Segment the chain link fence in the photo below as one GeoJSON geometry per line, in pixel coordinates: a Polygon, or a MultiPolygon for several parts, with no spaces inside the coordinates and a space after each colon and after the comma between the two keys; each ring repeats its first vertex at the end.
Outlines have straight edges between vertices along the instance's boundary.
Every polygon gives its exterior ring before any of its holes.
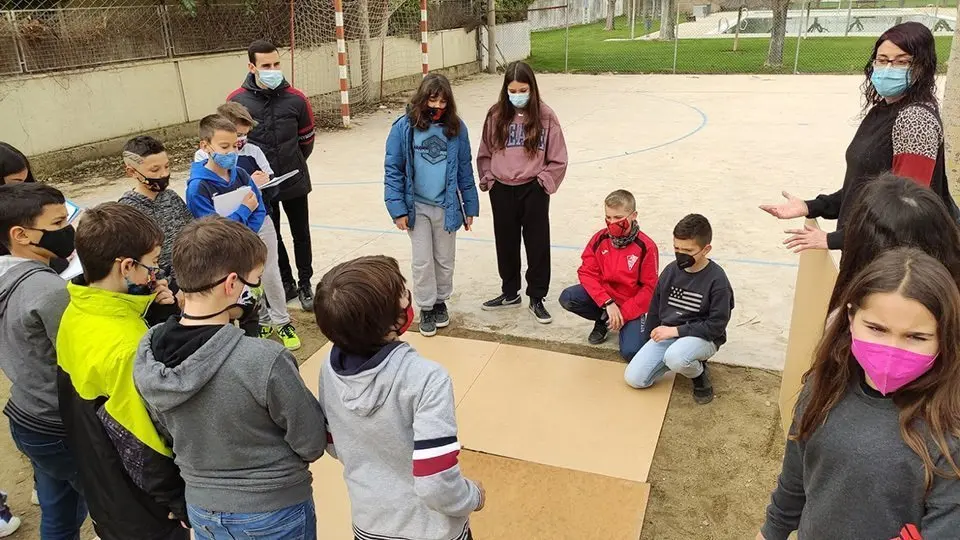
{"type": "Polygon", "coordinates": [[[941,68],[944,72],[957,19],[957,0],[841,0],[837,1],[739,0],[700,1],[692,0],[536,0],[527,12],[531,27],[529,60],[536,70],[548,72],[623,73],[854,73],[862,71],[876,38],[887,29],[902,22],[915,21],[925,24],[934,32],[941,68]]]}

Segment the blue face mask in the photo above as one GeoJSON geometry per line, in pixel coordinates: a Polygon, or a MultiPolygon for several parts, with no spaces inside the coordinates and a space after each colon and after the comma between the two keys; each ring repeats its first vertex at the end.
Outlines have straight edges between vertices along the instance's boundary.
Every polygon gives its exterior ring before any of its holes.
{"type": "Polygon", "coordinates": [[[529,91],[524,93],[512,93],[508,94],[509,99],[512,105],[516,108],[524,109],[528,105],[530,98],[529,91]]]}
{"type": "Polygon", "coordinates": [[[910,68],[906,67],[897,67],[890,66],[883,68],[875,68],[871,76],[871,83],[879,95],[885,98],[891,98],[903,95],[907,90],[911,84],[910,75],[910,68]]]}
{"type": "Polygon", "coordinates": [[[227,154],[219,153],[212,153],[210,158],[219,166],[230,171],[236,167],[238,159],[238,155],[236,152],[226,153],[227,154]]]}
{"type": "Polygon", "coordinates": [[[258,70],[258,78],[263,85],[270,89],[275,89],[280,86],[284,79],[283,71],[279,70],[258,70]]]}

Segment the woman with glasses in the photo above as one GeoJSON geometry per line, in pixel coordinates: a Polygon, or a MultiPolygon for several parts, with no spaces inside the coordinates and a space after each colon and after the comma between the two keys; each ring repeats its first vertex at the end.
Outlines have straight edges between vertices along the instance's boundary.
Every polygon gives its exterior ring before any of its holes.
{"type": "Polygon", "coordinates": [[[863,121],[846,152],[847,169],[841,189],[831,194],[822,194],[811,200],[804,200],[783,191],[786,202],[773,205],[762,205],[761,209],[780,219],[788,219],[800,217],[838,219],[837,232],[827,233],[810,227],[787,231],[790,236],[783,242],[797,253],[806,249],[842,249],[844,241],[843,230],[852,196],[861,185],[889,171],[898,176],[909,178],[930,189],[942,198],[955,219],[959,213],[949,193],[945,168],[943,128],[936,96],[935,79],[937,64],[934,36],[925,25],[915,22],[907,22],[890,28],[876,42],[871,57],[864,70],[865,80],[862,86],[865,101],[863,121]]]}

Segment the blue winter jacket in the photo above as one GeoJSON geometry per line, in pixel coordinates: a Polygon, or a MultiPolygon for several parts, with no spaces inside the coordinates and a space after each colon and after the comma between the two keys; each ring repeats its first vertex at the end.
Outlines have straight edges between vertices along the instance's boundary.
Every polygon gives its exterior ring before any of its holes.
{"type": "MultiPolygon", "coordinates": [[[[393,221],[404,216],[408,216],[408,227],[413,228],[415,224],[414,181],[413,128],[407,115],[403,115],[394,122],[386,142],[384,193],[386,207],[393,221]]],[[[445,211],[444,229],[449,232],[454,232],[462,226],[466,216],[475,217],[479,216],[479,199],[474,177],[470,142],[466,125],[461,121],[460,133],[457,137],[448,141],[447,164],[447,179],[443,207],[445,211]]]]}
{"type": "Polygon", "coordinates": [[[267,211],[260,191],[248,173],[238,166],[231,170],[231,180],[227,182],[216,174],[205,167],[207,160],[192,163],[186,191],[186,204],[188,208],[195,217],[200,218],[208,215],[217,214],[212,197],[233,191],[243,186],[249,186],[258,199],[259,205],[252,211],[243,204],[227,218],[244,224],[258,234],[267,215],[267,211]]]}

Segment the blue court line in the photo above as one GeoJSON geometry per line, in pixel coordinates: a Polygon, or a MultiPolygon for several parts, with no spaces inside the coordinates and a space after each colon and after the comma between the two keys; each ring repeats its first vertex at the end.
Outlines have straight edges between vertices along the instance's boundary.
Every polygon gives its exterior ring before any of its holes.
{"type": "MultiPolygon", "coordinates": [[[[319,230],[384,235],[401,235],[406,236],[407,233],[394,229],[379,229],[345,226],[311,224],[311,228],[319,230]]],[[[717,262],[752,265],[793,268],[798,267],[798,263],[784,262],[743,258],[733,258],[729,259],[713,258],[717,262]]],[[[488,244],[494,243],[494,239],[486,238],[479,238],[467,236],[460,234],[456,240],[463,242],[472,242],[488,244]]],[[[552,249],[581,252],[584,246],[577,246],[557,244],[551,244],[552,249]]],[[[671,252],[660,252],[660,257],[673,258],[675,253],[671,252]]]]}

